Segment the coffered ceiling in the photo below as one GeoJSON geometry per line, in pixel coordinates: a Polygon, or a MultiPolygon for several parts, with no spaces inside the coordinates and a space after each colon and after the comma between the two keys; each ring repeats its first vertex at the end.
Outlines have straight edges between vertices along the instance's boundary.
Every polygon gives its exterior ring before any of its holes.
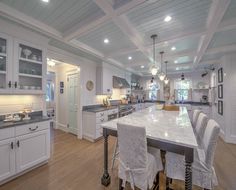
{"type": "Polygon", "coordinates": [[[0,16],[4,17],[24,25],[38,31],[51,38],[50,45],[58,47],[75,54],[87,57],[95,61],[105,61],[125,68],[137,73],[144,75],[150,75],[150,67],[153,63],[152,56],[152,41],[150,37],[153,34],[157,34],[156,49],[157,60],[156,64],[160,65],[160,58],[159,51],[165,51],[164,60],[168,61],[168,71],[173,73],[180,72],[188,72],[193,70],[200,69],[219,62],[220,57],[226,53],[232,52],[236,52],[236,0],[66,0],[50,0],[48,4],[40,0],[0,0],[0,16]],[[163,20],[168,16],[172,18],[168,23],[163,20]],[[109,43],[104,43],[105,38],[109,43]]]}

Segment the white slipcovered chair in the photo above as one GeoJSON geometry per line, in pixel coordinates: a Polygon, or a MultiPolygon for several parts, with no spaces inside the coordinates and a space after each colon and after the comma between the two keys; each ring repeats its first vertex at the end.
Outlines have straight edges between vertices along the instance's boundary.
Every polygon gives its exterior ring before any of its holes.
{"type": "Polygon", "coordinates": [[[197,141],[199,146],[202,146],[202,140],[204,132],[205,131],[208,119],[207,115],[203,113],[200,113],[197,120],[195,128],[193,128],[197,141]]]}
{"type": "Polygon", "coordinates": [[[129,182],[132,188],[136,187],[142,190],[146,190],[152,187],[157,175],[159,171],[163,170],[160,154],[160,150],[151,148],[152,154],[148,153],[145,127],[139,127],[128,125],[117,123],[118,135],[119,157],[119,170],[118,174],[119,178],[122,182],[120,189],[126,185],[126,182],[129,182]]]}
{"type": "MultiPolygon", "coordinates": [[[[193,184],[205,189],[212,189],[215,187],[214,186],[218,185],[217,179],[213,165],[215,151],[220,130],[219,125],[213,120],[209,120],[202,140],[203,144],[202,150],[201,148],[197,148],[194,152],[194,161],[192,165],[192,178],[193,184]]],[[[184,180],[185,178],[185,163],[184,156],[173,153],[168,152],[166,155],[166,166],[165,170],[167,177],[171,178],[172,179],[184,180]]]]}
{"type": "Polygon", "coordinates": [[[194,129],[195,128],[199,115],[201,112],[201,110],[197,110],[197,109],[193,111],[192,125],[194,129]]]}

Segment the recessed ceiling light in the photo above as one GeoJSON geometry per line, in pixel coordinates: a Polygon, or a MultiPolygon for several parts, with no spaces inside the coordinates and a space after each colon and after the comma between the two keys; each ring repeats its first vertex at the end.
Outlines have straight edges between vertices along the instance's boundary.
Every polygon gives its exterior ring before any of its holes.
{"type": "Polygon", "coordinates": [[[174,63],[178,63],[178,60],[175,60],[174,63]]]}
{"type": "Polygon", "coordinates": [[[180,70],[180,68],[178,67],[176,67],[176,70],[180,70]]]}
{"type": "Polygon", "coordinates": [[[109,39],[105,38],[104,41],[105,44],[108,44],[109,43],[109,39]]]}
{"type": "Polygon", "coordinates": [[[165,17],[164,21],[167,22],[171,21],[172,19],[172,17],[168,15],[168,16],[165,17]]]}
{"type": "Polygon", "coordinates": [[[141,67],[142,68],[144,68],[143,64],[141,67]]]}
{"type": "Polygon", "coordinates": [[[172,51],[176,50],[176,47],[174,45],[171,49],[172,51]]]}
{"type": "Polygon", "coordinates": [[[127,58],[130,60],[132,60],[132,57],[130,56],[127,58]]]}
{"type": "Polygon", "coordinates": [[[50,0],[40,0],[46,3],[49,3],[50,0]]]}

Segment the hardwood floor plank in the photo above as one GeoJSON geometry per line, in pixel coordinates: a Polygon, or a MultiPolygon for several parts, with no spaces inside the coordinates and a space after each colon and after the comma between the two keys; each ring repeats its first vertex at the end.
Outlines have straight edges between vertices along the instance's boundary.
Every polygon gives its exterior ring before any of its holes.
{"type": "MultiPolygon", "coordinates": [[[[99,140],[95,144],[84,140],[78,140],[76,136],[57,130],[52,130],[51,137],[51,157],[49,163],[31,171],[1,186],[0,185],[0,190],[111,190],[118,189],[117,164],[114,170],[110,172],[112,178],[111,183],[108,187],[105,187],[100,184],[100,180],[103,170],[103,140],[99,140]]],[[[215,190],[233,190],[236,186],[236,173],[235,175],[236,167],[236,145],[228,144],[224,143],[222,140],[219,140],[216,152],[215,167],[219,181],[219,185],[215,190]]],[[[115,145],[115,137],[109,137],[109,161],[111,160],[113,149],[115,145]]],[[[184,189],[184,182],[174,180],[172,186],[176,190],[180,190],[184,189]]],[[[160,176],[160,184],[161,182],[160,190],[165,190],[165,176],[162,172],[160,176]]],[[[194,190],[201,190],[197,187],[194,187],[194,190]]]]}

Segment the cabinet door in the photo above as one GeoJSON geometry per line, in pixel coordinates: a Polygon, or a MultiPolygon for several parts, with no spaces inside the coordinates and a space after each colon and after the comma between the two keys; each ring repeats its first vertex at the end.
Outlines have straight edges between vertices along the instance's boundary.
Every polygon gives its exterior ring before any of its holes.
{"type": "Polygon", "coordinates": [[[42,94],[45,90],[44,88],[45,84],[46,66],[46,62],[44,50],[40,47],[34,45],[27,42],[19,41],[15,40],[14,43],[14,81],[13,83],[14,93],[19,94],[42,94]]]}
{"type": "Polygon", "coordinates": [[[14,175],[15,173],[15,151],[14,146],[15,140],[14,138],[10,138],[10,139],[0,141],[0,181],[1,181],[5,179],[14,175]]]}
{"type": "Polygon", "coordinates": [[[107,68],[103,67],[103,94],[112,94],[113,86],[112,72],[107,68]]]}
{"type": "Polygon", "coordinates": [[[42,130],[44,131],[35,132],[35,133],[17,137],[16,140],[16,166],[17,172],[20,172],[36,165],[40,163],[49,159],[50,155],[50,131],[48,130],[42,130]]]}
{"type": "Polygon", "coordinates": [[[9,94],[12,90],[13,83],[12,78],[12,68],[13,47],[12,38],[4,34],[1,34],[0,32],[0,94],[9,94]]]}

